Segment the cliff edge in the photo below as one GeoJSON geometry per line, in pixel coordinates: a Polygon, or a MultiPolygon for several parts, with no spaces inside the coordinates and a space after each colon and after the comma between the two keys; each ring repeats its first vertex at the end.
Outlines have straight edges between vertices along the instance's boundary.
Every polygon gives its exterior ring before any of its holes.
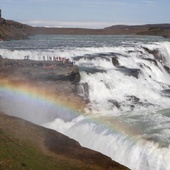
{"type": "Polygon", "coordinates": [[[0,40],[7,40],[18,39],[22,39],[29,38],[27,37],[32,34],[29,33],[31,33],[32,27],[21,23],[10,20],[7,20],[3,18],[0,18],[0,40]]]}

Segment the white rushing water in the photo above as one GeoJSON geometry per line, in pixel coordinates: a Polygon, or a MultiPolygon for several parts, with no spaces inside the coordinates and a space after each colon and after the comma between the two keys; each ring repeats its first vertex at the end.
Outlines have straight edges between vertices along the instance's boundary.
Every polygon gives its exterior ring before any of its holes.
{"type": "MultiPolygon", "coordinates": [[[[76,140],[83,146],[99,151],[133,170],[170,170],[170,73],[170,40],[159,37],[123,36],[40,36],[32,37],[28,40],[0,42],[0,55],[5,58],[22,59],[26,56],[34,60],[43,60],[43,55],[47,59],[48,56],[58,56],[68,58],[78,65],[80,70],[81,78],[77,91],[82,96],[90,102],[85,110],[86,116],[80,115],[76,117],[68,110],[63,110],[57,107],[41,103],[41,107],[35,106],[30,109],[24,109],[29,111],[29,117],[26,112],[25,115],[15,115],[56,130],[76,140]],[[36,119],[31,117],[34,112],[39,113],[36,119]],[[53,115],[48,119],[49,112],[53,115]],[[63,116],[63,113],[69,117],[63,116]]],[[[16,104],[22,102],[18,100],[12,101],[6,95],[0,106],[2,110],[11,107],[12,110],[16,109],[16,104]]],[[[35,105],[27,101],[27,105],[35,105]]],[[[1,96],[5,95],[1,92],[1,96]]]]}

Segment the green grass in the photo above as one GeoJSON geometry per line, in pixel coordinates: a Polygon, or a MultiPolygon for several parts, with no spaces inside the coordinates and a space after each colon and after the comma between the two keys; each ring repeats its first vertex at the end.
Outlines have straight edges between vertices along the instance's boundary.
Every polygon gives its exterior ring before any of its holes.
{"type": "Polygon", "coordinates": [[[30,141],[22,141],[13,137],[2,130],[0,130],[0,170],[68,170],[89,169],[89,167],[77,167],[77,165],[73,165],[68,162],[64,160],[58,160],[51,157],[45,155],[39,150],[30,143],[30,141]]]}

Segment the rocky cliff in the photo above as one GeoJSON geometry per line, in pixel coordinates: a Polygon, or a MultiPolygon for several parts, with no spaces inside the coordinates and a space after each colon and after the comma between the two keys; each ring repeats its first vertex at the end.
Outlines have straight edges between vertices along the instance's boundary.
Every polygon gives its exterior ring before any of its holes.
{"type": "Polygon", "coordinates": [[[61,81],[68,81],[74,84],[78,83],[80,79],[79,71],[78,67],[71,62],[68,61],[63,63],[62,61],[38,61],[26,59],[21,60],[5,59],[1,57],[0,58],[0,66],[1,73],[0,71],[0,76],[8,77],[8,79],[13,80],[18,79],[16,80],[25,81],[52,81],[56,82],[61,81]]]}
{"type": "Polygon", "coordinates": [[[6,19],[0,17],[0,40],[5,40],[18,39],[22,39],[27,38],[30,34],[31,36],[31,33],[32,27],[21,23],[10,20],[6,20],[6,19]]]}
{"type": "Polygon", "coordinates": [[[63,100],[68,100],[71,98],[74,102],[78,102],[82,101],[78,95],[76,95],[76,86],[77,84],[80,80],[80,76],[78,67],[70,62],[63,63],[62,61],[36,61],[25,59],[27,60],[20,60],[4,59],[0,56],[0,78],[2,79],[6,79],[11,82],[18,84],[22,83],[34,86],[38,86],[38,87],[55,94],[68,97],[63,100]]]}

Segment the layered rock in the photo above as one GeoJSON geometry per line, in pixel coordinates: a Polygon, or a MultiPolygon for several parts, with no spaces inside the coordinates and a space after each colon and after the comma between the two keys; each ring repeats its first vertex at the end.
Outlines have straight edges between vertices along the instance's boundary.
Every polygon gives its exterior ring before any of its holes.
{"type": "Polygon", "coordinates": [[[41,80],[45,81],[49,80],[50,81],[57,81],[61,80],[65,81],[69,81],[76,84],[77,83],[79,82],[80,78],[79,70],[77,66],[74,65],[70,62],[66,63],[62,63],[62,61],[43,61],[25,60],[21,60],[3,59],[1,55],[0,59],[1,69],[0,67],[1,72],[0,75],[3,76],[8,77],[8,79],[12,80],[16,80],[16,79],[21,81],[25,80],[26,81],[41,81],[41,80]]]}
{"type": "Polygon", "coordinates": [[[1,10],[0,11],[0,40],[6,40],[17,39],[21,39],[28,38],[29,34],[30,36],[31,34],[32,27],[21,23],[10,20],[7,20],[2,17],[1,10]]]}

